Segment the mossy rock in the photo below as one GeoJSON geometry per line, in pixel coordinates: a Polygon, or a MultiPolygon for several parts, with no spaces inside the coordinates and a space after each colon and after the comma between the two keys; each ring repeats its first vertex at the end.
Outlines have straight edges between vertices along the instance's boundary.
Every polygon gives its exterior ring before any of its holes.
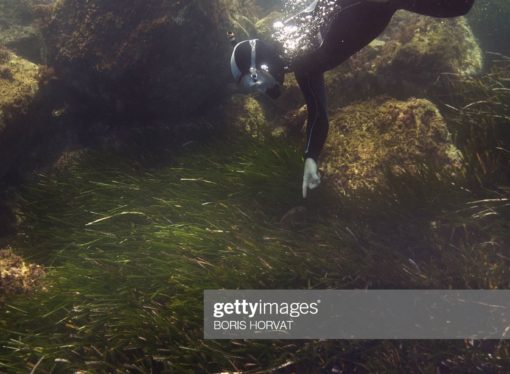
{"type": "Polygon", "coordinates": [[[372,43],[335,70],[328,73],[326,77],[329,94],[333,102],[338,101],[344,105],[353,101],[362,100],[379,95],[387,95],[403,99],[413,96],[422,97],[427,95],[434,89],[434,85],[443,74],[472,75],[479,73],[484,65],[481,50],[469,26],[463,17],[452,19],[440,19],[422,16],[399,10],[383,34],[372,43]]]}
{"type": "Polygon", "coordinates": [[[267,136],[274,136],[279,137],[299,133],[304,124],[306,115],[301,92],[293,75],[287,75],[281,97],[276,100],[271,99],[265,95],[256,93],[249,94],[243,93],[239,90],[226,97],[222,102],[215,110],[216,114],[227,127],[239,129],[248,133],[253,137],[262,139],[267,136]]]}
{"type": "Polygon", "coordinates": [[[29,292],[41,287],[43,278],[45,273],[42,267],[38,265],[28,263],[18,256],[13,253],[12,249],[8,247],[4,249],[0,249],[0,303],[8,296],[29,292]]]}
{"type": "Polygon", "coordinates": [[[442,73],[450,73],[462,75],[476,75],[482,70],[483,62],[481,50],[465,18],[445,19],[438,19],[401,12],[396,15],[395,21],[400,23],[401,27],[390,27],[384,37],[401,41],[402,47],[394,52],[390,49],[386,63],[390,63],[397,69],[404,67],[412,70],[411,74],[421,77],[423,82],[442,73]],[[400,32],[407,32],[408,34],[398,38],[400,32]],[[411,33],[414,28],[415,32],[411,33]]]}
{"type": "Polygon", "coordinates": [[[263,138],[270,130],[270,122],[268,119],[268,111],[260,97],[252,95],[234,94],[224,101],[220,110],[223,120],[227,123],[228,127],[237,129],[246,132],[255,138],[263,138]]]}
{"type": "Polygon", "coordinates": [[[44,7],[48,12],[52,9],[48,1],[42,0],[0,0],[0,45],[5,46],[14,51],[17,55],[36,63],[41,63],[44,61],[45,49],[41,34],[37,26],[38,22],[41,21],[41,11],[44,7]]]}
{"type": "Polygon", "coordinates": [[[206,109],[220,98],[230,76],[228,65],[231,48],[225,34],[241,16],[239,2],[185,1],[159,0],[155,1],[133,0],[118,2],[67,0],[61,0],[56,3],[54,17],[44,32],[49,61],[65,84],[72,87],[79,95],[80,105],[89,106],[90,111],[101,117],[112,116],[125,122],[139,121],[144,123],[171,118],[184,118],[206,109]]]}
{"type": "Polygon", "coordinates": [[[38,82],[39,66],[26,60],[5,49],[0,48],[0,104],[3,113],[9,112],[6,107],[11,106],[23,107],[27,101],[37,93],[38,87],[38,82]]]}
{"type": "Polygon", "coordinates": [[[39,89],[38,76],[39,78],[39,69],[38,65],[32,63],[4,49],[0,50],[0,179],[15,164],[20,153],[30,151],[27,147],[36,126],[25,119],[29,111],[30,106],[34,100],[38,93],[39,89]]]}
{"type": "Polygon", "coordinates": [[[443,118],[434,104],[424,99],[411,99],[405,102],[383,97],[357,103],[336,111],[331,117],[330,132],[323,156],[322,168],[340,190],[346,192],[361,189],[373,189],[386,182],[386,175],[400,175],[404,173],[417,173],[424,164],[436,170],[443,170],[454,174],[462,171],[462,155],[452,143],[450,134],[443,118]]]}

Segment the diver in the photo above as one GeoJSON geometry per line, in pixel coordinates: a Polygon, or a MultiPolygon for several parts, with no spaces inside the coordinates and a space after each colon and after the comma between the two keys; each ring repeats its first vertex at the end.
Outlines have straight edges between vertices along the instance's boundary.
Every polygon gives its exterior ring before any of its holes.
{"type": "Polygon", "coordinates": [[[280,95],[285,73],[293,71],[305,100],[308,112],[306,144],[304,154],[305,163],[302,187],[303,198],[307,197],[308,190],[314,189],[320,185],[320,175],[318,171],[318,160],[328,134],[329,127],[324,79],[324,73],[336,67],[367,45],[380,35],[389,23],[395,12],[401,9],[428,16],[443,18],[462,16],[472,8],[475,0],[315,0],[308,7],[286,21],[275,23],[276,31],[271,41],[266,42],[256,39],[237,42],[234,34],[229,31],[228,36],[234,48],[231,59],[231,71],[236,82],[249,91],[259,91],[276,100],[280,95]]]}

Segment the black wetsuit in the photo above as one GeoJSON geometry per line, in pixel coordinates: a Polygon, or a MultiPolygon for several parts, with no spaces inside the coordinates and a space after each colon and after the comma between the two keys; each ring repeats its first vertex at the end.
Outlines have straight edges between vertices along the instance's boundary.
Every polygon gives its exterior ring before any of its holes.
{"type": "Polygon", "coordinates": [[[290,68],[294,72],[305,99],[308,111],[307,134],[307,139],[305,151],[305,158],[312,158],[317,161],[326,140],[329,128],[326,97],[324,83],[324,73],[342,63],[379,36],[386,27],[397,10],[402,9],[421,14],[434,17],[454,17],[466,14],[472,7],[474,0],[390,0],[386,2],[377,2],[362,0],[337,0],[341,10],[336,13],[323,34],[323,42],[318,49],[296,61],[290,68]]]}

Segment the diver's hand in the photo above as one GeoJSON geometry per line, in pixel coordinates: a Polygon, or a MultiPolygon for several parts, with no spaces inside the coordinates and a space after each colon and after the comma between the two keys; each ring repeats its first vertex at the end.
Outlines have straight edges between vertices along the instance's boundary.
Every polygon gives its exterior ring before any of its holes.
{"type": "Polygon", "coordinates": [[[307,198],[308,189],[312,190],[318,187],[320,183],[320,175],[318,172],[318,167],[316,162],[311,158],[307,158],[305,162],[303,182],[302,188],[303,194],[303,198],[307,198]]]}

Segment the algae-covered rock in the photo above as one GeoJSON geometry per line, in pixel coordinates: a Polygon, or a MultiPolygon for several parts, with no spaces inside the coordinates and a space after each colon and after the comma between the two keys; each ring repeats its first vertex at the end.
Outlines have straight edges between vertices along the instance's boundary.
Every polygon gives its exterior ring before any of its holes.
{"type": "Polygon", "coordinates": [[[22,153],[31,152],[29,145],[39,124],[30,123],[27,119],[31,105],[38,92],[39,67],[32,63],[4,49],[0,49],[0,179],[15,164],[22,153]]]}
{"type": "Polygon", "coordinates": [[[185,116],[202,111],[208,102],[217,100],[229,79],[228,57],[232,49],[226,38],[226,32],[230,25],[231,9],[238,2],[193,0],[187,1],[157,0],[148,2],[144,0],[102,1],[61,0],[57,3],[53,20],[44,32],[48,46],[49,59],[61,79],[75,90],[82,102],[98,115],[114,115],[123,119],[145,121],[152,118],[165,119],[185,116]]]}
{"type": "Polygon", "coordinates": [[[20,257],[14,254],[11,248],[6,248],[4,249],[0,249],[0,302],[2,302],[5,296],[29,292],[41,286],[41,281],[45,274],[44,270],[41,266],[27,263],[20,257]]]}
{"type": "Polygon", "coordinates": [[[235,93],[225,98],[216,108],[215,115],[221,122],[226,124],[228,128],[234,128],[246,132],[255,138],[263,139],[268,136],[285,136],[291,133],[299,132],[304,121],[301,95],[297,86],[292,84],[287,86],[282,97],[275,101],[267,97],[263,94],[251,94],[235,93]]]}
{"type": "Polygon", "coordinates": [[[18,55],[33,62],[40,63],[44,61],[45,52],[44,43],[40,32],[36,24],[40,18],[42,9],[45,8],[49,11],[49,0],[0,0],[0,44],[7,47],[12,50],[18,55]]]}
{"type": "Polygon", "coordinates": [[[322,168],[341,190],[355,190],[361,188],[372,188],[384,182],[388,171],[397,175],[405,172],[413,174],[424,164],[454,173],[462,168],[462,156],[453,144],[445,122],[435,105],[425,99],[411,99],[405,102],[386,98],[377,98],[369,101],[356,103],[338,110],[331,116],[330,131],[323,157],[322,168]]]}
{"type": "Polygon", "coordinates": [[[331,100],[346,103],[382,94],[402,98],[413,96],[421,97],[427,94],[442,74],[454,74],[467,75],[479,73],[484,65],[480,48],[465,18],[443,19],[421,16],[409,12],[401,11],[396,13],[391,23],[380,37],[346,62],[339,68],[327,74],[327,83],[331,100]]]}
{"type": "Polygon", "coordinates": [[[256,97],[251,95],[235,94],[230,97],[223,105],[222,109],[225,121],[238,129],[245,131],[256,138],[263,138],[263,135],[269,131],[270,127],[270,122],[268,121],[266,108],[264,108],[263,102],[256,97]]]}
{"type": "Polygon", "coordinates": [[[220,121],[231,127],[245,131],[255,138],[262,138],[270,134],[274,136],[283,136],[292,133],[299,133],[306,119],[306,107],[303,107],[303,100],[301,92],[293,75],[287,75],[282,95],[278,100],[273,100],[263,94],[248,94],[244,93],[240,90],[226,97],[215,110],[219,115],[220,121]]]}

